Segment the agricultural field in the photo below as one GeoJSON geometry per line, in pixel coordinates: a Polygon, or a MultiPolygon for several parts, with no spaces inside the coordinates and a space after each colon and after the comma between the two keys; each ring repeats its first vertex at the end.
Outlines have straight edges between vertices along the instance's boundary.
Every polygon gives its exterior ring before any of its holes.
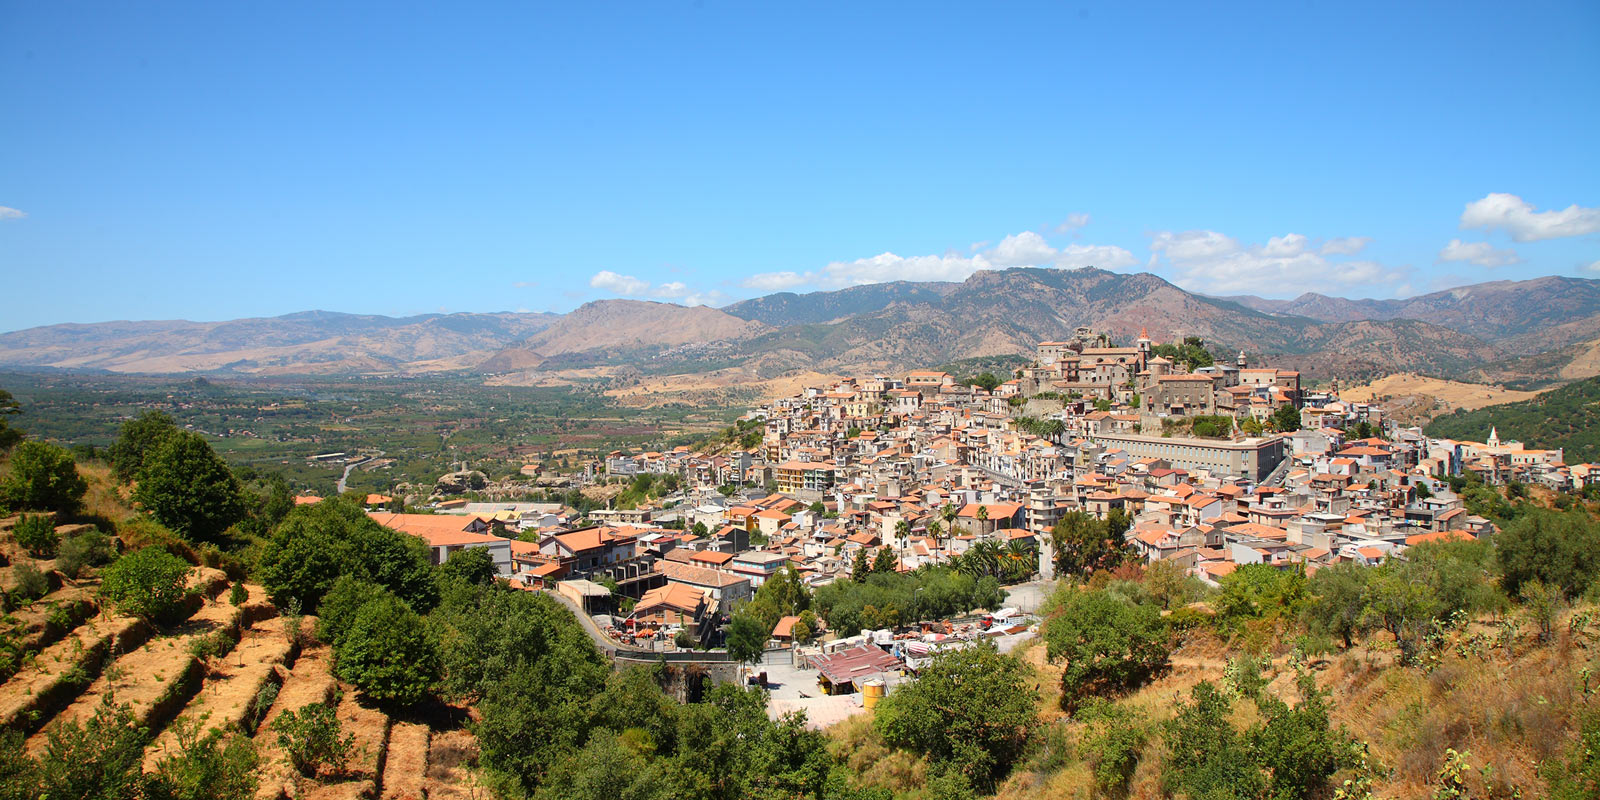
{"type": "Polygon", "coordinates": [[[280,473],[299,489],[332,493],[343,466],[311,461],[313,455],[339,452],[374,456],[375,462],[350,474],[349,487],[383,492],[402,482],[430,482],[464,462],[496,478],[513,474],[526,462],[570,467],[582,458],[616,449],[688,443],[723,427],[743,409],[658,402],[641,409],[607,395],[602,386],[583,383],[538,387],[486,386],[472,376],[368,378],[221,379],[27,373],[0,375],[0,387],[12,391],[23,410],[12,423],[36,438],[79,447],[104,447],[114,441],[121,423],[145,410],[160,410],[172,416],[183,427],[201,433],[231,464],[280,473]]]}

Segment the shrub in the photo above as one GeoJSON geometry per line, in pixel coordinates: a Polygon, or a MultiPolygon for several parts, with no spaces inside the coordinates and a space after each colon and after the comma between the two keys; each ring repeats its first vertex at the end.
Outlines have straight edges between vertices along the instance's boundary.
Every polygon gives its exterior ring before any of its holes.
{"type": "Polygon", "coordinates": [[[243,583],[235,581],[232,585],[229,592],[229,603],[235,607],[242,606],[248,599],[248,592],[243,583]]]}
{"type": "Polygon", "coordinates": [[[289,757],[292,765],[303,775],[313,775],[320,766],[342,767],[353,753],[354,736],[344,732],[333,707],[325,703],[314,703],[303,707],[297,711],[285,711],[274,720],[271,727],[277,734],[277,741],[289,757]]]}
{"type": "Polygon", "coordinates": [[[21,607],[48,594],[50,588],[48,579],[32,563],[22,562],[13,567],[13,586],[9,593],[11,607],[21,607]]]}
{"type": "Polygon", "coordinates": [[[161,621],[169,618],[177,612],[186,593],[185,583],[190,567],[188,563],[157,546],[150,546],[119,559],[104,571],[100,593],[123,613],[154,621],[161,621]]]}
{"type": "Polygon", "coordinates": [[[244,720],[246,731],[253,734],[257,730],[276,701],[281,689],[281,684],[273,680],[269,680],[261,686],[251,703],[244,720]]]}
{"type": "Polygon", "coordinates": [[[181,719],[174,723],[177,745],[176,751],[160,760],[146,780],[144,800],[243,800],[254,796],[258,783],[255,773],[258,758],[254,744],[249,738],[235,732],[226,734],[216,728],[202,734],[204,726],[199,720],[181,719]]]}
{"type": "Polygon", "coordinates": [[[393,597],[391,593],[382,587],[349,575],[340,577],[323,599],[319,609],[316,632],[318,639],[336,647],[341,644],[361,608],[369,602],[382,597],[393,597]]]}
{"type": "Polygon", "coordinates": [[[87,490],[87,482],[77,473],[76,464],[69,452],[57,446],[42,442],[24,441],[13,450],[11,460],[11,472],[0,486],[0,503],[12,508],[73,513],[80,507],[82,498],[87,490]]]}
{"type": "Polygon", "coordinates": [[[403,706],[414,705],[426,696],[440,675],[439,657],[421,617],[393,595],[385,595],[365,603],[356,614],[335,650],[337,675],[360,688],[367,697],[380,702],[403,706]]]}
{"type": "Polygon", "coordinates": [[[37,558],[50,558],[55,557],[59,543],[52,517],[45,515],[22,515],[12,531],[17,544],[37,558]]]}
{"type": "Polygon", "coordinates": [[[111,538],[98,530],[89,530],[69,537],[60,544],[56,564],[57,569],[70,577],[79,577],[85,568],[105,565],[113,559],[114,555],[111,538]]]}
{"type": "Polygon", "coordinates": [[[141,780],[141,763],[147,736],[145,729],[137,725],[127,705],[114,705],[108,694],[91,718],[81,723],[70,719],[51,726],[46,736],[46,744],[36,761],[20,754],[5,766],[12,768],[0,785],[10,798],[95,798],[99,800],[133,800],[138,797],[141,780]]]}
{"type": "Polygon", "coordinates": [[[1550,759],[1540,769],[1550,783],[1550,797],[1554,800],[1588,800],[1600,796],[1600,711],[1586,710],[1581,713],[1578,740],[1568,746],[1566,757],[1550,759]]]}

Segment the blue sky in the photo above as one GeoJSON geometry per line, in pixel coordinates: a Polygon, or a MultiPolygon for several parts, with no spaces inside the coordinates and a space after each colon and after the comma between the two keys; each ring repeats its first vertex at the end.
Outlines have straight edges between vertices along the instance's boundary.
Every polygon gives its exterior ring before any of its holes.
{"type": "Polygon", "coordinates": [[[0,16],[0,270],[9,296],[0,329],[115,319],[222,319],[320,309],[398,315],[436,311],[567,310],[592,298],[631,296],[719,304],[781,288],[802,291],[890,279],[959,279],[977,269],[1026,264],[1150,270],[1189,289],[1216,294],[1399,296],[1485,280],[1600,273],[1600,3],[1537,3],[761,3],[34,3],[6,0],[0,16]]]}

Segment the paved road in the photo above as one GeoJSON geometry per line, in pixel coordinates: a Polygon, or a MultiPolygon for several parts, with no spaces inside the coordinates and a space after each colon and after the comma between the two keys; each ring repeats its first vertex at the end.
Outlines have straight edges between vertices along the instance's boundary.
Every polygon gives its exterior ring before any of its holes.
{"type": "Polygon", "coordinates": [[[1002,588],[1006,590],[1006,605],[1028,613],[1035,613],[1041,608],[1045,600],[1055,591],[1056,581],[1032,581],[1002,588]]]}

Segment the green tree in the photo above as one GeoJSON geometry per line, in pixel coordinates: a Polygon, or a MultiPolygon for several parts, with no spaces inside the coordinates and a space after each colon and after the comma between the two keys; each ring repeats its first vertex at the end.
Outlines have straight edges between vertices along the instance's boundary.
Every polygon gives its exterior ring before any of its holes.
{"type": "Polygon", "coordinates": [[[421,539],[382,527],[358,507],[341,500],[331,499],[294,509],[279,525],[263,548],[257,572],[262,583],[276,604],[282,606],[291,598],[298,598],[308,613],[315,613],[321,599],[341,575],[348,575],[386,587],[421,614],[432,608],[439,597],[427,546],[421,539]]]}
{"type": "Polygon", "coordinates": [[[152,452],[169,437],[180,431],[174,419],[165,413],[157,410],[148,410],[122,424],[117,440],[109,447],[107,452],[115,473],[119,480],[126,482],[134,480],[144,466],[147,455],[152,452]]]}
{"type": "Polygon", "coordinates": [[[1194,577],[1187,574],[1182,567],[1169,560],[1159,560],[1149,564],[1145,570],[1144,583],[1154,600],[1159,603],[1163,609],[1169,609],[1176,605],[1181,606],[1199,599],[1202,595],[1204,584],[1194,577]]]}
{"type": "Polygon", "coordinates": [[[1300,430],[1302,426],[1300,411],[1292,404],[1286,403],[1275,410],[1271,417],[1271,421],[1274,428],[1277,432],[1287,433],[1300,430]]]}
{"type": "Polygon", "coordinates": [[[1056,553],[1057,567],[1063,575],[1086,575],[1099,571],[1114,569],[1126,559],[1128,551],[1120,530],[1113,535],[1107,521],[1099,520],[1084,512],[1074,511],[1064,515],[1052,529],[1051,534],[1056,553]]]}
{"type": "Polygon", "coordinates": [[[492,556],[486,548],[466,548],[453,553],[439,569],[440,575],[446,579],[458,578],[472,584],[484,584],[491,583],[498,577],[498,571],[492,556]]]}
{"type": "Polygon", "coordinates": [[[737,662],[754,664],[760,660],[772,629],[759,618],[749,613],[736,613],[732,618],[727,635],[727,647],[730,658],[737,662]]]}
{"type": "Polygon", "coordinates": [[[342,575],[324,596],[319,604],[316,627],[317,637],[336,648],[342,643],[346,634],[354,624],[357,614],[369,602],[394,595],[384,587],[350,575],[342,575]]]}
{"type": "Polygon", "coordinates": [[[52,511],[70,514],[77,511],[87,490],[87,483],[77,472],[75,461],[68,451],[56,445],[34,441],[25,441],[15,447],[11,455],[11,471],[0,485],[0,504],[14,509],[52,511]]]}
{"type": "Polygon", "coordinates": [[[871,571],[874,573],[895,573],[897,560],[889,547],[885,546],[878,549],[872,562],[871,571]]]}
{"type": "Polygon", "coordinates": [[[11,426],[7,418],[12,415],[20,413],[20,405],[9,391],[0,389],[0,452],[8,450],[14,446],[24,438],[24,434],[19,430],[11,426]]]}
{"type": "Polygon", "coordinates": [[[404,707],[414,705],[425,697],[439,677],[439,658],[422,619],[399,599],[389,594],[368,601],[357,612],[335,651],[336,671],[339,677],[358,686],[365,696],[382,703],[404,707]]]}
{"type": "Polygon", "coordinates": [[[187,538],[199,541],[216,541],[226,529],[244,517],[248,509],[242,488],[226,464],[200,435],[185,431],[181,431],[168,436],[146,455],[144,466],[139,473],[134,499],[154,515],[158,521],[187,538]]]}
{"type": "Polygon", "coordinates": [[[865,582],[867,578],[873,571],[865,547],[857,547],[853,559],[851,573],[851,579],[857,583],[865,582]]]}
{"type": "Polygon", "coordinates": [[[1268,564],[1248,564],[1240,567],[1220,581],[1222,591],[1217,600],[1217,611],[1224,622],[1235,624],[1250,620],[1292,618],[1300,613],[1306,598],[1306,578],[1302,568],[1281,569],[1268,564]]]}
{"type": "Polygon", "coordinates": [[[1376,570],[1370,580],[1363,623],[1379,626],[1393,635],[1400,651],[1401,660],[1407,663],[1414,661],[1423,644],[1423,640],[1432,623],[1442,613],[1443,605],[1427,582],[1421,569],[1409,562],[1391,561],[1376,570]]]}
{"type": "Polygon", "coordinates": [[[118,559],[103,571],[100,594],[123,613],[159,622],[171,618],[179,609],[186,592],[186,579],[190,569],[189,564],[161,547],[152,545],[118,559]]]}
{"type": "Polygon", "coordinates": [[[990,372],[985,371],[975,376],[969,380],[969,384],[983,389],[992,393],[1001,383],[1001,379],[990,372]]]}
{"type": "Polygon", "coordinates": [[[1202,681],[1191,690],[1191,702],[1184,705],[1165,727],[1166,758],[1164,763],[1163,788],[1167,793],[1202,800],[1228,800],[1264,797],[1267,781],[1253,761],[1246,738],[1230,723],[1231,703],[1227,695],[1208,681],[1202,681]]]}
{"type": "Polygon", "coordinates": [[[554,766],[547,781],[533,797],[537,800],[653,800],[675,796],[672,784],[653,772],[647,759],[624,741],[623,737],[601,731],[581,749],[571,752],[554,766]]]}
{"type": "Polygon", "coordinates": [[[1374,573],[1371,569],[1353,562],[1346,562],[1320,569],[1310,578],[1308,587],[1309,601],[1306,606],[1305,613],[1309,627],[1326,635],[1339,637],[1345,648],[1352,647],[1354,638],[1364,630],[1369,577],[1374,573]]]}
{"type": "Polygon", "coordinates": [[[816,615],[809,610],[800,613],[791,633],[795,642],[799,644],[808,644],[815,640],[818,631],[816,615]]]}
{"type": "Polygon", "coordinates": [[[998,780],[1022,754],[1037,723],[1038,694],[1031,684],[1032,670],[1016,658],[998,653],[990,643],[941,653],[922,669],[917,681],[900,688],[878,704],[874,725],[888,744],[922,754],[963,774],[981,791],[991,791],[998,780]]]}
{"type": "Polygon", "coordinates": [[[1165,622],[1154,607],[1133,604],[1104,590],[1085,591],[1073,586],[1063,586],[1058,592],[1058,611],[1046,622],[1043,633],[1048,658],[1067,662],[1062,678],[1062,706],[1071,711],[1087,697],[1136,688],[1165,667],[1170,653],[1169,634],[1165,622]]]}
{"type": "Polygon", "coordinates": [[[1583,511],[1560,513],[1540,509],[1525,514],[1508,524],[1496,538],[1503,587],[1507,593],[1514,595],[1520,592],[1523,583],[1536,580],[1559,588],[1566,597],[1571,598],[1585,591],[1600,574],[1600,527],[1583,511]]]}

